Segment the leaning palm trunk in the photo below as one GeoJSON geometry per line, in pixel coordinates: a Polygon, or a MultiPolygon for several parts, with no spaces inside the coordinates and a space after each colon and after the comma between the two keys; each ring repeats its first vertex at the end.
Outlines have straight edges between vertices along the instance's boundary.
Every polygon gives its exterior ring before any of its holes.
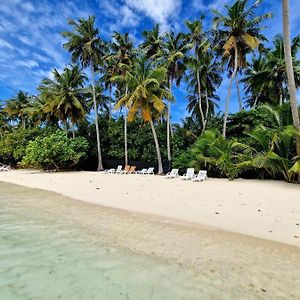
{"type": "MultiPolygon", "coordinates": [[[[124,144],[125,160],[125,165],[128,165],[128,154],[127,137],[127,109],[125,106],[124,110],[125,108],[124,119],[124,144]]],[[[128,93],[128,87],[126,84],[125,95],[126,97],[128,93]]]]}
{"type": "Polygon", "coordinates": [[[98,112],[96,100],[95,89],[94,71],[94,67],[92,63],[91,62],[91,66],[92,88],[93,103],[94,107],[95,117],[96,135],[97,141],[98,161],[98,164],[97,171],[99,171],[103,170],[103,166],[102,159],[101,150],[100,137],[98,119],[98,112]]]}
{"type": "Polygon", "coordinates": [[[228,115],[230,100],[230,99],[232,88],[233,81],[235,77],[237,72],[238,58],[238,50],[236,44],[235,46],[235,55],[234,70],[231,76],[229,84],[227,97],[225,107],[224,115],[223,130],[223,137],[226,138],[226,132],[228,115]]]}
{"type": "MultiPolygon", "coordinates": [[[[168,102],[167,119],[167,149],[168,167],[169,169],[168,172],[171,168],[172,161],[171,152],[170,133],[170,126],[171,128],[170,120],[170,116],[171,104],[169,100],[168,102]]],[[[172,84],[172,80],[170,80],[170,85],[169,90],[170,88],[170,94],[171,92],[172,84]]]]}
{"type": "MultiPolygon", "coordinates": [[[[294,77],[293,65],[291,52],[290,35],[290,30],[289,7],[289,0],[282,0],[283,27],[284,49],[286,68],[287,75],[288,79],[288,86],[290,97],[291,109],[292,111],[293,123],[296,129],[300,132],[300,124],[298,108],[296,96],[295,78],[294,77]]],[[[297,151],[297,155],[300,155],[300,139],[297,137],[297,145],[296,149],[297,151]]],[[[298,173],[298,180],[300,184],[300,173],[298,173]]]]}
{"type": "Polygon", "coordinates": [[[152,119],[149,122],[150,124],[154,139],[156,148],[157,155],[158,167],[158,174],[161,175],[163,174],[162,160],[161,157],[160,149],[157,136],[154,125],[152,119]]]}
{"type": "Polygon", "coordinates": [[[202,99],[201,86],[200,75],[198,70],[196,75],[197,77],[198,94],[198,104],[201,118],[202,126],[202,132],[204,132],[205,128],[205,119],[202,106],[202,99]]]}
{"type": "Polygon", "coordinates": [[[238,73],[236,73],[235,79],[237,91],[239,106],[239,111],[242,111],[243,107],[242,101],[241,98],[240,90],[239,86],[238,73]]]}

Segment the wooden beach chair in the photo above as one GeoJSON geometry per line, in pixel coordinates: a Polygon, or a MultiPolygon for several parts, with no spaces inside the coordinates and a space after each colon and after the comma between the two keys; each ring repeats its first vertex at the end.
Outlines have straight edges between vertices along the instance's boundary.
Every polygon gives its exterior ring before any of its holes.
{"type": "Polygon", "coordinates": [[[131,166],[127,173],[125,174],[134,174],[135,172],[136,166],[131,166]]]}
{"type": "Polygon", "coordinates": [[[129,169],[130,171],[130,166],[128,165],[126,165],[123,171],[121,170],[119,174],[124,174],[128,173],[129,169]]]}

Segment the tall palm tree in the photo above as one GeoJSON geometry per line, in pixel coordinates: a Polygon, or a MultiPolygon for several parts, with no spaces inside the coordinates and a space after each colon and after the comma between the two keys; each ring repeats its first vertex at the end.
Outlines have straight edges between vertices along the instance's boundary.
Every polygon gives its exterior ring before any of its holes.
{"type": "Polygon", "coordinates": [[[38,89],[41,93],[41,98],[45,100],[45,104],[43,109],[45,113],[51,113],[66,124],[68,120],[71,120],[73,132],[73,138],[75,135],[74,126],[79,121],[83,120],[86,113],[85,106],[86,91],[84,88],[84,83],[87,77],[80,71],[78,66],[74,66],[72,67],[65,67],[64,71],[60,73],[54,68],[53,75],[54,79],[44,79],[38,89]]]}
{"type": "MultiPolygon", "coordinates": [[[[119,91],[123,90],[126,97],[128,93],[128,85],[126,81],[126,72],[130,71],[132,67],[134,56],[133,42],[130,38],[128,32],[123,35],[117,32],[115,32],[113,36],[114,40],[111,44],[111,48],[112,52],[111,57],[115,62],[116,73],[119,79],[117,82],[119,91]]],[[[125,161],[125,165],[128,165],[128,154],[127,131],[127,122],[126,109],[125,107],[124,126],[124,143],[125,161]]],[[[114,77],[111,77],[112,81],[114,81],[114,77]]]]}
{"type": "Polygon", "coordinates": [[[16,96],[10,99],[6,102],[6,106],[4,110],[10,118],[18,120],[20,124],[24,129],[26,125],[26,120],[28,117],[27,110],[30,104],[30,96],[26,93],[22,91],[19,91],[16,96]]]}
{"type": "Polygon", "coordinates": [[[162,159],[158,140],[154,125],[154,120],[159,119],[165,108],[163,98],[170,98],[170,94],[165,86],[167,71],[164,67],[158,67],[154,68],[151,62],[145,57],[138,58],[134,66],[131,70],[126,72],[126,81],[128,84],[128,94],[119,100],[116,105],[116,110],[122,106],[126,106],[128,109],[128,121],[133,121],[136,115],[140,114],[143,120],[150,124],[156,148],[158,165],[158,174],[163,174],[162,159]]]}
{"type": "MultiPolygon", "coordinates": [[[[175,34],[173,30],[169,31],[165,35],[163,51],[161,55],[163,59],[165,65],[167,69],[167,75],[170,93],[172,92],[172,86],[175,81],[178,87],[186,69],[185,64],[185,55],[187,51],[191,48],[191,45],[186,43],[187,36],[182,33],[175,34]]],[[[168,102],[167,115],[167,153],[169,165],[169,169],[171,168],[172,160],[171,150],[170,135],[171,124],[170,120],[171,102],[171,98],[168,102]]]]}
{"type": "Polygon", "coordinates": [[[188,111],[191,112],[192,117],[198,117],[201,125],[201,132],[204,132],[207,124],[208,118],[214,114],[214,108],[218,106],[216,102],[220,99],[216,94],[216,89],[220,86],[222,79],[220,72],[221,68],[219,64],[215,60],[212,53],[213,52],[203,51],[198,60],[194,58],[190,58],[187,65],[188,69],[187,73],[188,89],[189,92],[188,97],[189,102],[188,105],[188,111]]]}
{"type": "Polygon", "coordinates": [[[143,34],[144,41],[140,46],[140,48],[145,50],[147,58],[151,58],[154,60],[159,57],[163,49],[163,34],[161,34],[159,24],[155,24],[152,30],[147,31],[143,31],[142,36],[143,34]]]}
{"type": "Polygon", "coordinates": [[[83,68],[90,67],[91,77],[92,93],[94,105],[95,121],[97,142],[98,160],[98,165],[97,170],[103,170],[103,165],[101,151],[101,147],[100,138],[97,109],[97,105],[95,89],[95,70],[100,63],[103,56],[103,43],[100,38],[98,30],[95,26],[95,16],[89,16],[87,20],[82,18],[77,21],[69,18],[68,22],[73,28],[73,32],[63,32],[61,35],[69,40],[64,44],[64,48],[71,52],[72,56],[72,61],[75,62],[80,61],[83,68]]]}
{"type": "Polygon", "coordinates": [[[223,136],[226,137],[226,129],[232,85],[238,71],[246,65],[246,55],[259,46],[260,42],[266,38],[260,33],[262,21],[271,15],[269,13],[262,16],[255,16],[254,10],[261,1],[256,1],[254,5],[247,8],[248,0],[238,0],[231,6],[225,5],[227,12],[226,16],[215,10],[216,17],[214,19],[215,30],[213,31],[215,43],[222,47],[223,57],[227,59],[230,78],[225,106],[223,128],[223,136]]]}
{"type": "Polygon", "coordinates": [[[187,20],[186,25],[189,30],[188,41],[192,44],[193,52],[194,52],[193,57],[189,58],[188,67],[188,75],[187,77],[189,84],[188,86],[192,93],[188,97],[189,101],[188,110],[192,111],[192,115],[197,115],[197,110],[200,115],[202,127],[200,131],[204,132],[206,125],[209,111],[213,111],[214,104],[213,99],[219,99],[215,94],[215,88],[219,86],[221,82],[221,76],[219,75],[220,67],[218,63],[213,59],[213,55],[210,49],[210,45],[203,30],[202,19],[191,22],[187,20]],[[198,105],[195,107],[195,96],[198,95],[198,105]]]}
{"type": "MultiPolygon", "coordinates": [[[[289,6],[289,0],[282,0],[282,4],[283,26],[284,49],[286,65],[286,69],[288,80],[288,88],[289,90],[291,107],[293,119],[293,123],[296,129],[300,132],[300,123],[299,116],[297,99],[296,94],[296,88],[294,75],[293,68],[293,62],[291,50],[290,35],[290,29],[289,6]]],[[[300,155],[300,139],[298,136],[297,143],[297,155],[300,155]]],[[[300,183],[300,172],[298,175],[298,180],[300,183]]]]}

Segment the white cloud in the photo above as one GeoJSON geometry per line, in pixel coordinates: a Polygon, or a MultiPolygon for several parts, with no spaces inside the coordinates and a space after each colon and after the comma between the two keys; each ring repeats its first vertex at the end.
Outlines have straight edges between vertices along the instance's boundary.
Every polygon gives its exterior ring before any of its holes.
{"type": "Polygon", "coordinates": [[[125,0],[126,5],[131,8],[137,11],[143,13],[147,16],[151,18],[155,23],[159,23],[162,27],[163,30],[167,29],[169,26],[170,17],[174,18],[174,15],[179,15],[181,8],[181,0],[125,0]]]}
{"type": "Polygon", "coordinates": [[[12,50],[16,48],[10,43],[3,39],[0,39],[0,47],[7,48],[12,50]]]}
{"type": "Polygon", "coordinates": [[[29,60],[17,60],[13,63],[17,66],[28,68],[34,68],[39,66],[39,65],[35,60],[31,60],[27,59],[29,60]]]}
{"type": "Polygon", "coordinates": [[[21,7],[25,10],[29,12],[33,12],[35,10],[33,5],[31,4],[33,3],[27,2],[23,2],[22,4],[21,2],[21,7]]]}

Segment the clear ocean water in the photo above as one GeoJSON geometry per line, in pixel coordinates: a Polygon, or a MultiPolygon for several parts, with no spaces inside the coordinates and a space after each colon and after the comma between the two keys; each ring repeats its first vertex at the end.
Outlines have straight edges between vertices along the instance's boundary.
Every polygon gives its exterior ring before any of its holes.
{"type": "MultiPolygon", "coordinates": [[[[73,202],[53,193],[49,193],[25,188],[0,182],[0,299],[6,300],[17,299],[142,299],[199,299],[197,288],[193,289],[190,283],[196,274],[190,270],[183,269],[177,264],[170,264],[148,256],[138,255],[111,245],[107,245],[100,232],[91,225],[81,224],[80,218],[67,216],[68,207],[74,212],[73,202]]],[[[87,212],[77,210],[78,216],[87,212]]],[[[92,210],[93,206],[89,206],[87,210],[92,210]]]]}

